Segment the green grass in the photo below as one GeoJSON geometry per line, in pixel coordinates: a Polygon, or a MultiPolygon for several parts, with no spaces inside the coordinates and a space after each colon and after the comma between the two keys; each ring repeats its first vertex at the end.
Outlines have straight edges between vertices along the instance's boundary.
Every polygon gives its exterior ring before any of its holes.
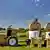
{"type": "Polygon", "coordinates": [[[0,47],[0,50],[50,50],[50,48],[34,48],[22,47],[0,47]]]}

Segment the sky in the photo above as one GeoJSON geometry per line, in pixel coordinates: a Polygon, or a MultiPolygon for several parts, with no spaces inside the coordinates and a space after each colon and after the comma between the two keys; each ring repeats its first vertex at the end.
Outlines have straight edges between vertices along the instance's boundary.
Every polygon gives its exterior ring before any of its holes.
{"type": "Polygon", "coordinates": [[[0,0],[0,26],[4,27],[8,27],[9,25],[13,25],[13,27],[18,27],[16,28],[22,27],[27,28],[29,23],[35,18],[37,17],[43,24],[44,26],[44,23],[50,21],[50,0],[0,0]]]}

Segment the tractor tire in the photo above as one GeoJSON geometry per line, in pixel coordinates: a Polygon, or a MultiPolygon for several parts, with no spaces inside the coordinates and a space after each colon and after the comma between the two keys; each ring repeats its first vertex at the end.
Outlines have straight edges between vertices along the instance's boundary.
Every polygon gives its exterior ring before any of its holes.
{"type": "Polygon", "coordinates": [[[15,37],[10,37],[8,40],[8,45],[11,46],[16,46],[18,43],[18,39],[15,37]]]}

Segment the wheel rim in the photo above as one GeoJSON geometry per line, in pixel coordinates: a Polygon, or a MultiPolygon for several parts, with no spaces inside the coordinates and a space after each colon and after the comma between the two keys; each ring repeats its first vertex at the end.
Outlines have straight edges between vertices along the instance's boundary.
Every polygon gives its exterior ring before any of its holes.
{"type": "Polygon", "coordinates": [[[15,45],[16,44],[16,40],[13,38],[9,40],[9,44],[11,45],[15,45]]]}

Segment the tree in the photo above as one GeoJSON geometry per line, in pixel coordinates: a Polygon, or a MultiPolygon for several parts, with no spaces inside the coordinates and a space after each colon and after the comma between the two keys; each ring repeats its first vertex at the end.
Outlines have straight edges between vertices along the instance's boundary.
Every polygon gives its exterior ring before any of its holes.
{"type": "Polygon", "coordinates": [[[23,28],[19,28],[18,31],[20,33],[24,33],[25,31],[25,29],[23,28]]]}

